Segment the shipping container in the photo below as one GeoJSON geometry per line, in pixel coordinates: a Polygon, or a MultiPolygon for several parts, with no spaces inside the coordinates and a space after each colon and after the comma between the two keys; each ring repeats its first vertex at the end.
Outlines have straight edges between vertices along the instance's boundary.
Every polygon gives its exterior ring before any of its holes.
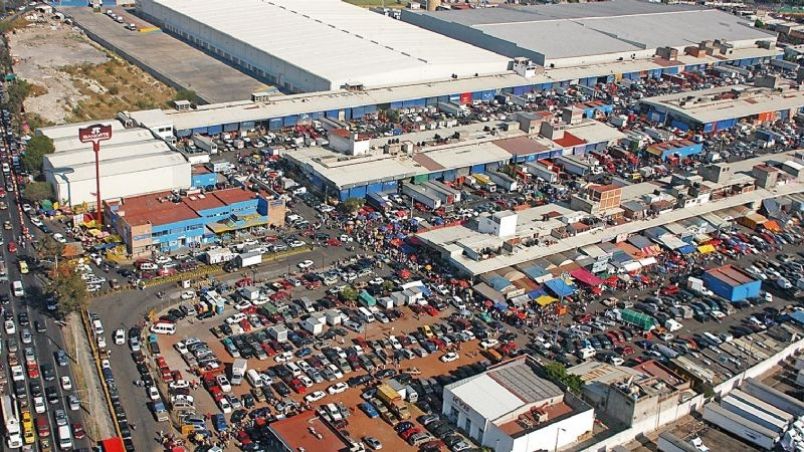
{"type": "Polygon", "coordinates": [[[748,443],[759,447],[766,450],[773,450],[775,445],[779,438],[777,434],[740,416],[735,414],[712,402],[705,406],[703,416],[704,420],[740,438],[748,443]]]}

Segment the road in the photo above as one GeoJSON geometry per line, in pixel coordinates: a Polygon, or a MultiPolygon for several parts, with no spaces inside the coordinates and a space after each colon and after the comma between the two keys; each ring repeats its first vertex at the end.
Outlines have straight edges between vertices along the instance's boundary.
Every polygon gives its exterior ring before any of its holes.
{"type": "MultiPolygon", "coordinates": [[[[53,414],[58,409],[63,409],[67,413],[70,424],[77,423],[84,424],[83,413],[84,409],[70,412],[66,398],[76,390],[64,391],[59,383],[61,377],[66,375],[74,382],[71,366],[59,367],[56,361],[56,351],[64,349],[64,340],[60,326],[46,310],[43,284],[32,271],[26,274],[20,274],[19,259],[32,256],[33,252],[30,245],[24,247],[20,246],[16,253],[10,252],[7,244],[13,241],[17,242],[23,233],[23,227],[32,228],[27,217],[22,212],[18,202],[16,186],[13,171],[2,176],[3,185],[13,185],[15,191],[7,193],[4,199],[8,206],[6,210],[0,211],[0,224],[10,220],[11,230],[3,230],[3,239],[6,244],[2,248],[2,254],[7,265],[9,282],[2,285],[2,294],[10,296],[10,303],[3,308],[11,311],[17,324],[18,360],[24,364],[22,351],[26,347],[33,347],[38,365],[48,364],[54,369],[56,378],[48,382],[41,377],[37,378],[43,390],[51,386],[57,389],[60,400],[54,404],[46,404],[46,413],[51,423],[51,445],[55,440],[57,429],[53,414]],[[30,320],[29,328],[32,335],[32,344],[23,344],[20,336],[22,328],[18,321],[19,314],[25,312],[30,320]],[[26,293],[21,299],[12,295],[11,281],[21,280],[26,293]],[[45,326],[45,331],[39,334],[34,327],[36,321],[45,326]]],[[[26,378],[26,388],[30,411],[34,418],[39,417],[33,411],[33,401],[30,390],[31,379],[26,378]]],[[[74,442],[74,448],[90,447],[90,438],[74,442]]],[[[1,130],[6,150],[9,149],[8,136],[4,126],[1,130]]],[[[8,347],[3,347],[3,358],[7,360],[8,347]]],[[[4,156],[4,161],[11,161],[10,156],[4,156]]]]}

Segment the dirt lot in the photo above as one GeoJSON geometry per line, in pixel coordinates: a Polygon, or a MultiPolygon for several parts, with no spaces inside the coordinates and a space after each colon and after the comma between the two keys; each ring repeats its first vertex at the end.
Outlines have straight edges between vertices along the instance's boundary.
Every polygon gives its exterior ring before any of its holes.
{"type": "Polygon", "coordinates": [[[48,123],[61,123],[113,117],[116,113],[123,110],[153,108],[163,105],[175,95],[175,91],[92,42],[79,31],[70,26],[57,22],[33,24],[16,31],[11,40],[11,47],[15,62],[15,70],[19,77],[34,85],[31,96],[25,102],[26,111],[38,115],[48,123]]]}
{"type": "MultiPolygon", "coordinates": [[[[340,394],[329,395],[319,402],[313,403],[313,407],[323,404],[341,401],[351,410],[350,425],[346,429],[356,437],[368,434],[379,439],[388,450],[407,451],[416,450],[403,441],[394,431],[391,426],[379,418],[369,419],[357,406],[361,401],[361,388],[351,388],[340,394]]],[[[222,345],[210,332],[207,328],[219,322],[224,315],[212,321],[196,322],[192,327],[181,321],[179,329],[188,333],[171,336],[159,336],[159,346],[171,369],[180,369],[184,375],[190,375],[189,369],[172,346],[187,335],[191,335],[207,342],[227,368],[233,360],[222,345]]],[[[403,361],[398,370],[415,367],[421,370],[422,377],[428,377],[447,374],[461,366],[482,360],[477,341],[461,344],[459,360],[449,363],[438,361],[443,352],[437,352],[426,357],[403,361]]],[[[394,326],[374,324],[368,331],[369,339],[412,331],[417,326],[434,323],[448,313],[443,313],[438,317],[425,316],[415,320],[408,308],[403,308],[406,318],[395,321],[394,326]]],[[[199,413],[220,413],[206,389],[200,388],[192,392],[199,413]]],[[[249,359],[249,368],[261,370],[276,364],[273,359],[263,361],[249,359]]],[[[325,381],[306,389],[306,394],[318,390],[326,391],[334,382],[325,381]]],[[[240,396],[248,392],[251,387],[245,380],[242,385],[233,388],[233,393],[240,396]]],[[[351,332],[342,345],[334,339],[329,345],[349,346],[357,335],[351,332]]],[[[423,414],[417,407],[410,405],[412,420],[423,414]]],[[[304,394],[292,394],[289,398],[302,402],[304,394]]],[[[340,381],[366,372],[361,370],[347,375],[340,381]]]]}

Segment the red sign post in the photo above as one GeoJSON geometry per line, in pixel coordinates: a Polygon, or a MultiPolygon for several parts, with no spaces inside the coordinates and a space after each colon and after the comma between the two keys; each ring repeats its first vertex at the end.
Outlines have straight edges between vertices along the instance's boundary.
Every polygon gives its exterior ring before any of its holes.
{"type": "Polygon", "coordinates": [[[110,140],[112,136],[112,125],[95,124],[94,125],[79,129],[79,140],[83,143],[92,143],[95,156],[96,184],[96,224],[102,225],[102,210],[100,186],[99,156],[100,148],[100,142],[110,140]]]}

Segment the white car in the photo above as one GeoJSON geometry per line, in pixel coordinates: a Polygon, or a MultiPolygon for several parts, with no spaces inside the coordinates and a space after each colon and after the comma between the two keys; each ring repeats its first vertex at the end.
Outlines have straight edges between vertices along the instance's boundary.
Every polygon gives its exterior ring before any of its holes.
{"type": "Polygon", "coordinates": [[[7,335],[12,335],[16,334],[16,328],[15,324],[13,320],[6,320],[4,324],[4,328],[7,335]]]}
{"type": "Polygon", "coordinates": [[[324,204],[322,204],[318,206],[318,208],[319,212],[324,213],[326,213],[331,212],[335,210],[335,207],[333,206],[328,205],[324,204]]]}
{"type": "Polygon", "coordinates": [[[98,336],[97,339],[97,344],[98,348],[103,349],[105,349],[107,346],[105,339],[103,336],[98,336]]]}
{"type": "Polygon", "coordinates": [[[226,319],[226,323],[227,323],[231,325],[236,324],[243,320],[247,318],[245,314],[241,313],[237,313],[233,315],[226,319]]]}
{"type": "Polygon", "coordinates": [[[62,376],[61,379],[61,385],[63,390],[67,391],[72,390],[72,385],[71,380],[69,376],[62,376]]]}
{"type": "Polygon", "coordinates": [[[455,361],[459,359],[459,355],[457,353],[453,352],[448,352],[440,357],[440,360],[445,363],[451,362],[455,361]]]}
{"type": "Polygon", "coordinates": [[[27,204],[23,204],[22,207],[23,212],[30,212],[32,209],[31,205],[26,203],[27,204]]]}
{"type": "Polygon", "coordinates": [[[176,380],[172,382],[167,386],[171,389],[178,389],[189,388],[189,382],[185,380],[176,380]]]}
{"type": "Polygon", "coordinates": [[[229,402],[226,397],[221,397],[218,401],[218,403],[219,407],[224,414],[228,414],[232,412],[232,408],[230,403],[229,402]]]}
{"type": "Polygon", "coordinates": [[[288,244],[291,248],[296,248],[305,246],[305,242],[298,240],[296,240],[288,244]]]}
{"type": "Polygon", "coordinates": [[[216,379],[218,384],[222,391],[227,393],[231,392],[232,388],[230,383],[226,376],[221,374],[216,377],[216,379]]]}
{"type": "Polygon", "coordinates": [[[153,401],[156,401],[160,399],[160,395],[156,387],[154,386],[149,386],[147,391],[149,399],[153,401]]]}
{"type": "Polygon", "coordinates": [[[43,225],[43,223],[39,218],[33,217],[30,220],[30,221],[33,225],[37,227],[42,227],[43,225]]]}
{"type": "Polygon", "coordinates": [[[248,309],[252,307],[253,306],[251,302],[247,300],[245,300],[240,302],[235,305],[235,308],[240,311],[248,309]]]}
{"type": "Polygon", "coordinates": [[[170,257],[166,256],[158,256],[155,260],[156,263],[161,265],[162,264],[166,264],[172,261],[172,260],[170,257]]]}
{"type": "Polygon", "coordinates": [[[310,403],[318,401],[324,398],[327,394],[322,391],[316,391],[306,395],[303,399],[309,403],[310,403]]]}
{"type": "Polygon", "coordinates": [[[342,382],[338,382],[338,383],[332,385],[326,390],[330,394],[336,394],[341,393],[348,389],[348,385],[346,383],[342,382]]]}
{"type": "Polygon", "coordinates": [[[344,234],[343,234],[339,236],[339,241],[341,242],[348,243],[353,242],[353,238],[351,236],[344,234]]]}
{"type": "Polygon", "coordinates": [[[55,240],[60,243],[65,244],[67,243],[67,239],[60,233],[54,233],[52,236],[54,240],[55,240]]]}
{"type": "Polygon", "coordinates": [[[195,292],[191,290],[187,291],[182,292],[181,297],[182,300],[191,300],[195,298],[195,292]]]}
{"type": "Polygon", "coordinates": [[[307,269],[313,266],[314,264],[315,263],[311,260],[305,260],[303,261],[298,263],[297,266],[301,269],[307,269]]]}
{"type": "Polygon", "coordinates": [[[34,411],[38,414],[43,414],[46,410],[46,405],[44,399],[44,397],[40,396],[38,396],[33,398],[34,411]]]}
{"type": "Polygon", "coordinates": [[[498,345],[499,341],[495,339],[491,338],[483,339],[480,343],[480,347],[485,350],[488,349],[492,348],[498,345]]]}
{"type": "Polygon", "coordinates": [[[114,333],[114,343],[117,345],[125,345],[126,341],[126,334],[124,330],[122,329],[116,329],[114,333]]]}

